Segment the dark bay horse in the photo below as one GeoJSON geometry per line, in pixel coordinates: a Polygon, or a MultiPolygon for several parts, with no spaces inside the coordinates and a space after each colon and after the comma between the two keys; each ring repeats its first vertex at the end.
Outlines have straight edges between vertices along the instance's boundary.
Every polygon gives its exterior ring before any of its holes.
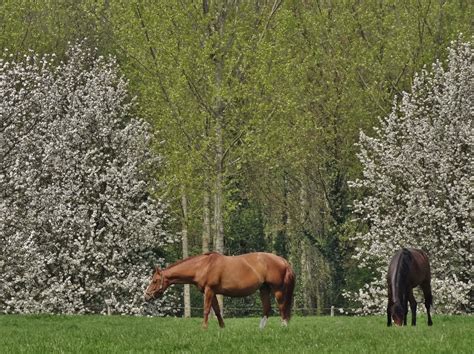
{"type": "Polygon", "coordinates": [[[285,259],[270,253],[257,252],[235,256],[225,256],[215,252],[210,252],[201,255],[190,257],[175,263],[163,270],[157,268],[148,287],[145,292],[145,300],[149,301],[163,294],[168,287],[173,284],[195,284],[204,294],[204,316],[203,327],[208,328],[208,317],[212,306],[218,320],[220,327],[224,327],[224,323],[216,296],[218,294],[234,297],[241,297],[250,295],[259,290],[263,308],[263,317],[260,323],[260,328],[264,328],[271,309],[270,293],[275,296],[283,323],[286,326],[290,318],[295,278],[294,272],[289,264],[285,259]]]}
{"type": "Polygon", "coordinates": [[[390,263],[387,276],[388,290],[387,321],[387,326],[391,326],[393,320],[399,326],[407,324],[408,304],[409,301],[412,314],[412,325],[416,326],[416,312],[417,304],[413,294],[413,288],[419,285],[423,291],[428,319],[428,325],[432,326],[432,321],[430,313],[430,308],[432,302],[430,264],[426,253],[418,249],[411,249],[403,248],[394,255],[390,263]]]}

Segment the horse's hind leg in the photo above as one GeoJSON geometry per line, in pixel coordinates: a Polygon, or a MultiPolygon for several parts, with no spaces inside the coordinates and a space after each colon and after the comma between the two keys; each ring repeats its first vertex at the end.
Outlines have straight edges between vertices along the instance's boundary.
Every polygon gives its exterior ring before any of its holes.
{"type": "Polygon", "coordinates": [[[408,300],[409,301],[412,314],[412,326],[415,326],[416,324],[416,317],[417,303],[413,293],[413,289],[409,291],[408,300]]]}
{"type": "Polygon", "coordinates": [[[281,290],[275,290],[274,293],[276,300],[278,304],[280,315],[282,319],[282,325],[286,327],[288,324],[288,318],[286,318],[286,308],[284,298],[284,292],[281,290]]]}
{"type": "Polygon", "coordinates": [[[428,322],[428,326],[432,326],[433,323],[432,320],[430,312],[430,308],[432,305],[432,295],[430,282],[428,279],[428,281],[422,284],[421,287],[423,291],[424,295],[426,311],[427,311],[428,322]]]}
{"type": "Polygon", "coordinates": [[[270,288],[265,285],[260,288],[260,296],[262,304],[263,310],[263,316],[260,322],[260,329],[263,329],[266,325],[266,323],[270,314],[271,310],[271,309],[270,288]]]}
{"type": "Polygon", "coordinates": [[[216,296],[215,294],[212,298],[212,307],[215,313],[219,323],[219,325],[222,329],[223,328],[225,327],[223,319],[221,314],[219,304],[216,296]]]}

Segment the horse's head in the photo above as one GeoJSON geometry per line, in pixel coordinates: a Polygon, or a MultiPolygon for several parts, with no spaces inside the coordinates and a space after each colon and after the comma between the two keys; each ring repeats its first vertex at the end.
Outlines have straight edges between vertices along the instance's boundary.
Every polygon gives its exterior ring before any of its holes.
{"type": "Polygon", "coordinates": [[[394,303],[391,310],[392,316],[392,318],[395,324],[399,326],[402,326],[404,321],[405,312],[403,308],[399,303],[394,303]]]}
{"type": "Polygon", "coordinates": [[[162,295],[168,286],[169,285],[168,281],[162,271],[157,267],[153,275],[150,283],[146,290],[144,295],[145,301],[149,301],[153,299],[162,295]]]}

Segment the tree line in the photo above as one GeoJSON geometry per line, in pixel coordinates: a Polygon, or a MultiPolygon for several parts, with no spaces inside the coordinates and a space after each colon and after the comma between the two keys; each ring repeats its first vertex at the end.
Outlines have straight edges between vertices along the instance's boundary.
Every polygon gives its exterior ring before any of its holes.
{"type": "MultiPolygon", "coordinates": [[[[367,197],[371,193],[363,188],[351,189],[347,185],[361,176],[364,167],[357,157],[360,130],[372,136],[379,117],[389,116],[394,98],[410,90],[416,73],[437,59],[447,58],[449,44],[463,32],[467,39],[472,31],[470,16],[474,6],[468,1],[393,1],[371,2],[349,1],[215,1],[150,3],[142,1],[7,1],[0,4],[0,43],[18,60],[31,49],[38,53],[56,53],[62,60],[70,43],[79,40],[100,54],[116,56],[122,74],[129,82],[129,92],[138,98],[134,113],[148,121],[157,137],[152,147],[164,160],[152,174],[163,184],[155,194],[169,203],[170,231],[181,235],[182,245],[165,249],[169,261],[210,250],[232,255],[253,251],[274,252],[289,259],[298,274],[296,306],[310,313],[320,313],[331,304],[340,307],[354,306],[353,299],[343,296],[344,291],[356,291],[375,276],[372,267],[358,269],[358,236],[372,226],[368,220],[353,221],[353,202],[367,197]]],[[[200,306],[199,297],[193,297],[193,305],[200,306]]]]}

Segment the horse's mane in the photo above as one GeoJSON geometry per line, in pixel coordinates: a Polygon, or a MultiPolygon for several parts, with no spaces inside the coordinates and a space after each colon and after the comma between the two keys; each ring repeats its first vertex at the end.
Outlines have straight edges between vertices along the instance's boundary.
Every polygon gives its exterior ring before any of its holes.
{"type": "Polygon", "coordinates": [[[395,272],[396,272],[395,279],[395,285],[398,289],[400,294],[404,293],[404,291],[407,287],[408,275],[412,258],[411,252],[407,248],[403,248],[399,257],[397,265],[395,272]]]}
{"type": "Polygon", "coordinates": [[[179,260],[168,266],[167,269],[188,261],[196,258],[213,254],[220,254],[217,252],[212,251],[202,254],[196,255],[188,257],[184,259],[179,260]]]}

